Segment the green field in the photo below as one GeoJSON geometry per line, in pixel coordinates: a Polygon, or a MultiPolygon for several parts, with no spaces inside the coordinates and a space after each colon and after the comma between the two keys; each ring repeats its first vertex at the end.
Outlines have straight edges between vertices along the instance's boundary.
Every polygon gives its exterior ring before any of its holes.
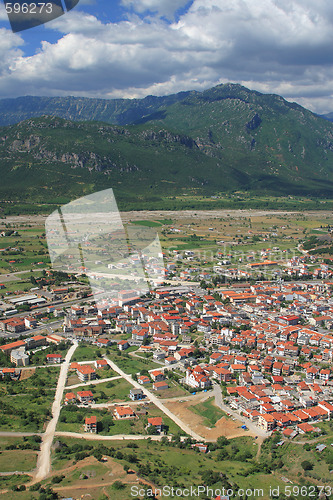
{"type": "Polygon", "coordinates": [[[101,357],[108,352],[108,349],[104,348],[99,348],[95,346],[87,344],[81,342],[75,351],[73,355],[71,360],[72,362],[87,361],[92,361],[103,358],[101,357]]]}
{"type": "MultiPolygon", "coordinates": [[[[43,225],[31,227],[27,224],[23,224],[17,227],[6,224],[4,220],[0,225],[0,229],[12,234],[1,238],[0,243],[1,248],[5,250],[0,252],[0,272],[5,273],[20,271],[33,268],[44,267],[48,267],[50,263],[49,256],[45,239],[42,234],[45,230],[43,225]],[[16,261],[11,263],[10,261],[16,261]]],[[[29,276],[23,276],[26,287],[33,286],[29,280],[29,276]]]]}
{"type": "Polygon", "coordinates": [[[5,381],[0,382],[0,405],[1,409],[0,424],[2,431],[25,431],[34,432],[43,430],[45,422],[50,418],[51,412],[51,406],[53,402],[58,377],[60,368],[47,367],[45,368],[37,368],[34,374],[28,379],[21,381],[5,381]]]}
{"type": "Polygon", "coordinates": [[[80,391],[89,390],[93,393],[96,403],[110,403],[122,401],[130,401],[128,396],[130,390],[133,386],[123,379],[117,379],[117,380],[99,383],[100,384],[95,384],[83,385],[74,389],[75,394],[80,391]]]}
{"type": "Polygon", "coordinates": [[[132,221],[132,224],[149,227],[161,227],[163,223],[154,221],[146,220],[135,220],[137,221],[132,221]]]}
{"type": "Polygon", "coordinates": [[[189,406],[190,410],[203,417],[204,419],[203,425],[210,427],[214,427],[217,421],[223,417],[229,418],[228,417],[225,412],[220,409],[214,405],[214,397],[213,397],[203,402],[193,406],[189,406]]]}
{"type": "Polygon", "coordinates": [[[161,367],[161,365],[156,363],[149,359],[146,359],[133,356],[130,355],[125,352],[122,352],[113,347],[111,349],[111,354],[109,354],[109,358],[116,363],[118,367],[124,371],[125,373],[133,375],[144,370],[148,370],[161,367]]]}
{"type": "Polygon", "coordinates": [[[28,450],[20,450],[19,452],[12,450],[14,451],[6,451],[1,453],[0,458],[0,472],[13,472],[17,471],[28,472],[34,469],[36,465],[37,461],[37,452],[32,451],[28,450]]]}

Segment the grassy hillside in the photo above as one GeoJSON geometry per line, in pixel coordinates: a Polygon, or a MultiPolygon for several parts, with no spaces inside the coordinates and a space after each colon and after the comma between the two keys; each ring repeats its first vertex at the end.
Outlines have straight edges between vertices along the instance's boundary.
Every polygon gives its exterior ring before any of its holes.
{"type": "MultiPolygon", "coordinates": [[[[0,201],[13,200],[42,203],[64,202],[82,195],[109,187],[114,189],[118,200],[139,208],[146,203],[155,203],[162,209],[161,202],[165,197],[194,196],[200,195],[209,196],[241,190],[252,195],[265,194],[277,196],[293,195],[331,197],[333,192],[333,124],[294,103],[289,103],[279,96],[261,94],[237,85],[226,84],[203,92],[188,93],[165,101],[165,107],[138,119],[135,124],[126,126],[111,125],[101,122],[80,122],[45,116],[24,121],[18,124],[0,128],[0,201]]],[[[100,104],[91,104],[97,117],[100,104]]],[[[65,99],[59,99],[58,105],[65,104],[65,99]]],[[[138,108],[143,102],[137,100],[138,108]]]]}

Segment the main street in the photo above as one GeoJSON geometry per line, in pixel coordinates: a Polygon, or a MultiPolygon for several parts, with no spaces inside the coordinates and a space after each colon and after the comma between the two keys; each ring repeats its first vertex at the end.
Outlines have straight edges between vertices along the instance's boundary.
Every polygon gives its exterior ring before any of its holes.
{"type": "Polygon", "coordinates": [[[39,481],[45,478],[49,473],[51,469],[51,447],[59,417],[61,408],[61,403],[66,382],[70,361],[78,345],[76,341],[74,343],[68,351],[66,355],[65,360],[61,367],[59,377],[52,409],[52,418],[48,424],[45,432],[42,437],[41,449],[38,458],[35,479],[39,481]]]}

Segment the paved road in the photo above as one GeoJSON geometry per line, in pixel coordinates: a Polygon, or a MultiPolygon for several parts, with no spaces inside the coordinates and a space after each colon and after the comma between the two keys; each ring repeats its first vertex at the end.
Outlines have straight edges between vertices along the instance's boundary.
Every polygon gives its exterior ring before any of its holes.
{"type": "Polygon", "coordinates": [[[243,424],[247,426],[247,428],[254,434],[266,438],[272,434],[270,432],[266,432],[257,426],[250,420],[244,416],[240,416],[237,412],[233,410],[228,406],[223,403],[223,400],[221,386],[214,382],[214,389],[213,387],[215,398],[215,404],[225,412],[228,413],[238,420],[243,424]]]}
{"type": "Polygon", "coordinates": [[[141,385],[133,380],[131,376],[127,374],[122,370],[112,361],[106,356],[102,356],[107,360],[113,370],[117,372],[127,381],[136,388],[141,389],[148,399],[152,402],[162,411],[178,425],[183,431],[198,441],[205,441],[204,438],[195,432],[186,424],[167,408],[155,395],[146,388],[141,385]]]}
{"type": "Polygon", "coordinates": [[[77,342],[74,343],[69,350],[66,355],[64,363],[61,366],[61,368],[54,400],[52,408],[52,418],[48,424],[45,433],[43,434],[41,448],[38,458],[35,479],[39,481],[45,478],[49,473],[51,469],[51,447],[60,413],[63,394],[71,358],[73,354],[78,346],[77,342]]]}
{"type": "Polygon", "coordinates": [[[66,386],[65,389],[73,389],[84,386],[95,385],[115,380],[120,379],[123,377],[119,375],[119,376],[110,377],[110,378],[101,379],[97,379],[87,382],[82,382],[82,383],[69,386],[66,386]]]}

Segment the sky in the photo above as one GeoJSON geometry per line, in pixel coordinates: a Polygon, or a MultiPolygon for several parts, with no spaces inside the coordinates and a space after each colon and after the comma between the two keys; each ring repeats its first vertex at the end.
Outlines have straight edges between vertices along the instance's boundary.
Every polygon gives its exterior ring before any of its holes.
{"type": "Polygon", "coordinates": [[[166,95],[185,90],[203,90],[221,83],[233,82],[261,92],[278,94],[290,101],[295,101],[314,112],[323,113],[333,111],[333,0],[83,0],[71,11],[45,25],[17,33],[12,33],[4,6],[0,0],[0,98],[28,95],[49,96],[77,96],[111,98],[140,98],[149,95],[166,95]]]}

